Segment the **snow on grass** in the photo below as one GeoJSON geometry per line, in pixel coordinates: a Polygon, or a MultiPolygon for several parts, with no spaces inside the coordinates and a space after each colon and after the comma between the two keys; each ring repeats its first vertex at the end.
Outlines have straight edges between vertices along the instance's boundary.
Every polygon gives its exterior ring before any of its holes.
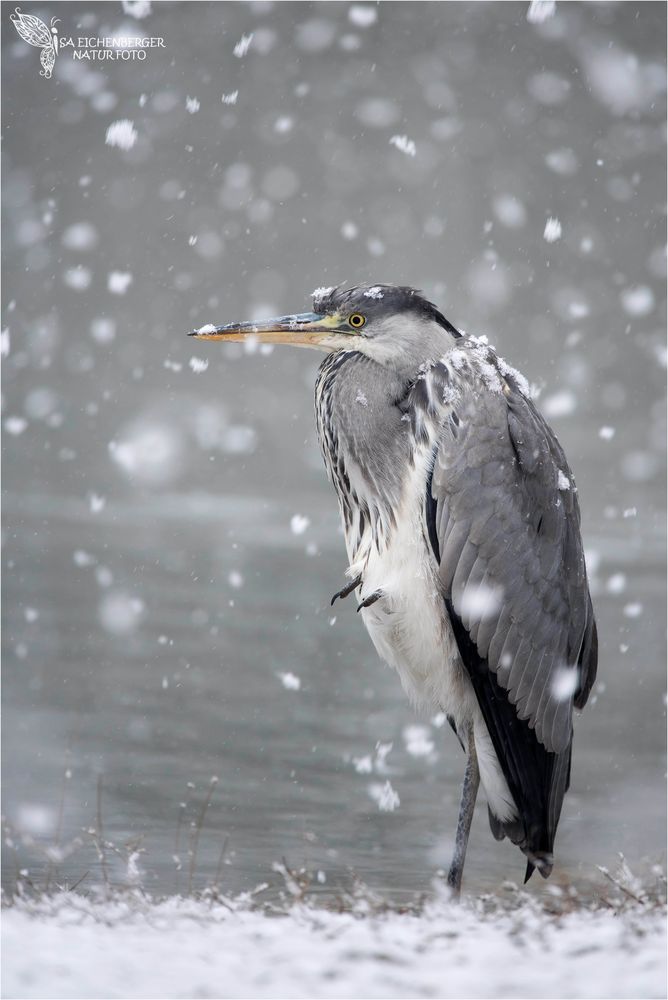
{"type": "Polygon", "coordinates": [[[136,889],[101,901],[72,893],[16,902],[3,912],[3,995],[17,998],[240,997],[348,998],[567,997],[665,997],[665,911],[662,905],[641,902],[594,908],[572,903],[568,890],[558,888],[545,905],[509,886],[505,899],[487,896],[454,904],[442,889],[422,907],[398,911],[359,887],[355,895],[339,899],[336,909],[315,904],[306,896],[312,881],[284,866],[274,866],[284,877],[286,891],[282,904],[258,906],[251,892],[233,900],[214,893],[207,898],[171,898],[156,903],[136,889]]]}
{"type": "Polygon", "coordinates": [[[117,147],[126,151],[131,149],[135,145],[138,135],[133,122],[128,119],[121,119],[114,122],[107,128],[105,140],[106,144],[113,147],[117,147]]]}

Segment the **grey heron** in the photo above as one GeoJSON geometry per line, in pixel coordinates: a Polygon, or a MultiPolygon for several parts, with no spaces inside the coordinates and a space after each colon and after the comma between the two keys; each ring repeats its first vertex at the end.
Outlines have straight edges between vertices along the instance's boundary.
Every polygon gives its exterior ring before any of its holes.
{"type": "Polygon", "coordinates": [[[331,601],[356,591],[359,611],[379,655],[396,670],[411,701],[443,711],[467,755],[455,843],[447,884],[459,895],[475,800],[481,782],[486,796],[491,830],[496,839],[509,838],[527,856],[525,882],[537,868],[545,878],[552,871],[554,838],[570,779],[574,708],[584,707],[597,672],[597,632],[587,579],[575,482],[558,440],[534,404],[526,379],[502,360],[484,338],[464,336],[416,289],[390,285],[320,288],[313,295],[313,311],[266,320],[205,327],[191,335],[207,340],[234,341],[247,339],[319,348],[327,354],[318,371],[315,398],[318,436],[327,472],[338,498],[348,557],[347,583],[331,601]]]}

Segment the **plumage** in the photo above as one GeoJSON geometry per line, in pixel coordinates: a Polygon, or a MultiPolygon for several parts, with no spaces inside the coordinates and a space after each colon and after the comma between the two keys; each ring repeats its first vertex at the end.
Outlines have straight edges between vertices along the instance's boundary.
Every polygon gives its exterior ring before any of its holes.
{"type": "Polygon", "coordinates": [[[337,494],[347,548],[349,584],[334,596],[344,598],[354,587],[361,616],[379,655],[395,668],[412,702],[443,710],[468,756],[449,884],[459,892],[472,813],[480,781],[486,794],[492,835],[515,842],[527,856],[527,879],[536,866],[545,877],[552,869],[554,838],[570,777],[574,707],[583,708],[597,672],[597,636],[584,559],[577,492],[562,448],[532,401],[527,382],[484,341],[464,336],[415,289],[386,285],[317,289],[313,299],[314,312],[196,332],[207,340],[249,337],[321,348],[328,353],[318,372],[315,395],[318,436],[327,472],[337,494]]]}
{"type": "MultiPolygon", "coordinates": [[[[402,385],[370,357],[350,352],[344,366],[331,354],[322,364],[316,393],[318,428],[326,464],[340,500],[345,528],[350,497],[332,456],[370,477],[375,501],[383,509],[402,512],[414,522],[413,546],[423,550],[406,566],[438,595],[438,606],[419,618],[435,645],[441,636],[440,664],[423,678],[411,646],[410,628],[401,622],[409,605],[404,592],[392,582],[395,537],[346,533],[352,575],[373,575],[373,583],[359,588],[360,599],[372,585],[383,596],[363,617],[380,655],[396,666],[412,699],[429,703],[431,697],[455,719],[458,733],[469,723],[486,730],[498,762],[497,774],[487,776],[487,785],[496,782],[497,796],[509,790],[515,814],[505,823],[492,811],[492,833],[508,835],[528,856],[528,874],[536,864],[545,876],[551,869],[554,838],[570,772],[573,703],[591,684],[597,661],[590,648],[595,629],[579,530],[579,509],[572,474],[556,437],[534,406],[522,379],[509,370],[490,347],[472,338],[451,337],[441,356],[427,360],[417,355],[415,369],[402,385]],[[342,377],[366,391],[374,381],[375,410],[351,421],[350,399],[337,383],[342,377]],[[414,453],[421,454],[424,486],[411,497],[406,479],[397,479],[396,469],[406,470],[414,453]],[[555,677],[567,668],[581,672],[569,691],[555,690],[555,677]],[[467,687],[474,696],[462,712],[457,691],[467,687]],[[416,514],[420,491],[423,496],[419,525],[416,514]],[[569,489],[558,488],[566,476],[569,489]]],[[[362,308],[359,288],[345,292],[345,308],[362,308]]],[[[335,290],[326,303],[328,309],[341,307],[335,290]]],[[[417,316],[431,315],[423,306],[417,316]]]]}

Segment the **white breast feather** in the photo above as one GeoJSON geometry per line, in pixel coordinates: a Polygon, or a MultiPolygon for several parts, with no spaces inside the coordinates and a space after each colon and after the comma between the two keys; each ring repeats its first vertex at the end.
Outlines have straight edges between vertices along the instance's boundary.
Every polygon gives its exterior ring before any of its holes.
{"type": "Polygon", "coordinates": [[[364,587],[358,591],[361,601],[380,590],[383,596],[370,607],[361,611],[365,625],[381,658],[398,671],[403,687],[414,704],[445,711],[461,721],[470,716],[474,697],[461,665],[455,641],[436,578],[436,566],[423,532],[424,491],[431,451],[424,447],[406,479],[394,526],[387,542],[378,551],[368,528],[358,546],[356,538],[346,538],[350,565],[348,575],[353,579],[361,573],[364,587]]]}
{"type": "MultiPolygon", "coordinates": [[[[422,450],[405,482],[396,522],[387,543],[377,549],[368,525],[361,539],[349,533],[346,540],[350,565],[347,573],[352,580],[362,574],[363,586],[357,590],[360,601],[379,591],[383,597],[361,612],[366,627],[380,657],[397,670],[403,687],[413,704],[430,709],[437,708],[452,716],[460,733],[473,721],[482,782],[490,806],[499,819],[508,820],[517,814],[511,794],[497,759],[470,682],[463,667],[436,576],[436,567],[428,540],[424,534],[424,494],[432,451],[427,447],[422,450]]],[[[357,487],[363,490],[363,481],[360,477],[357,487]]]]}

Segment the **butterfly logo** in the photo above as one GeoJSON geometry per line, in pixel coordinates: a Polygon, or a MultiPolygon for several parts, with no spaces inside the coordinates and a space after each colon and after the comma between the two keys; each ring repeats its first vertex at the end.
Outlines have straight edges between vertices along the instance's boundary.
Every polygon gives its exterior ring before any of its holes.
{"type": "Polygon", "coordinates": [[[41,48],[40,60],[43,68],[40,72],[40,76],[50,80],[58,51],[58,30],[55,25],[59,19],[52,17],[50,29],[40,18],[31,15],[22,13],[19,7],[9,16],[20,37],[30,45],[41,48]]]}

